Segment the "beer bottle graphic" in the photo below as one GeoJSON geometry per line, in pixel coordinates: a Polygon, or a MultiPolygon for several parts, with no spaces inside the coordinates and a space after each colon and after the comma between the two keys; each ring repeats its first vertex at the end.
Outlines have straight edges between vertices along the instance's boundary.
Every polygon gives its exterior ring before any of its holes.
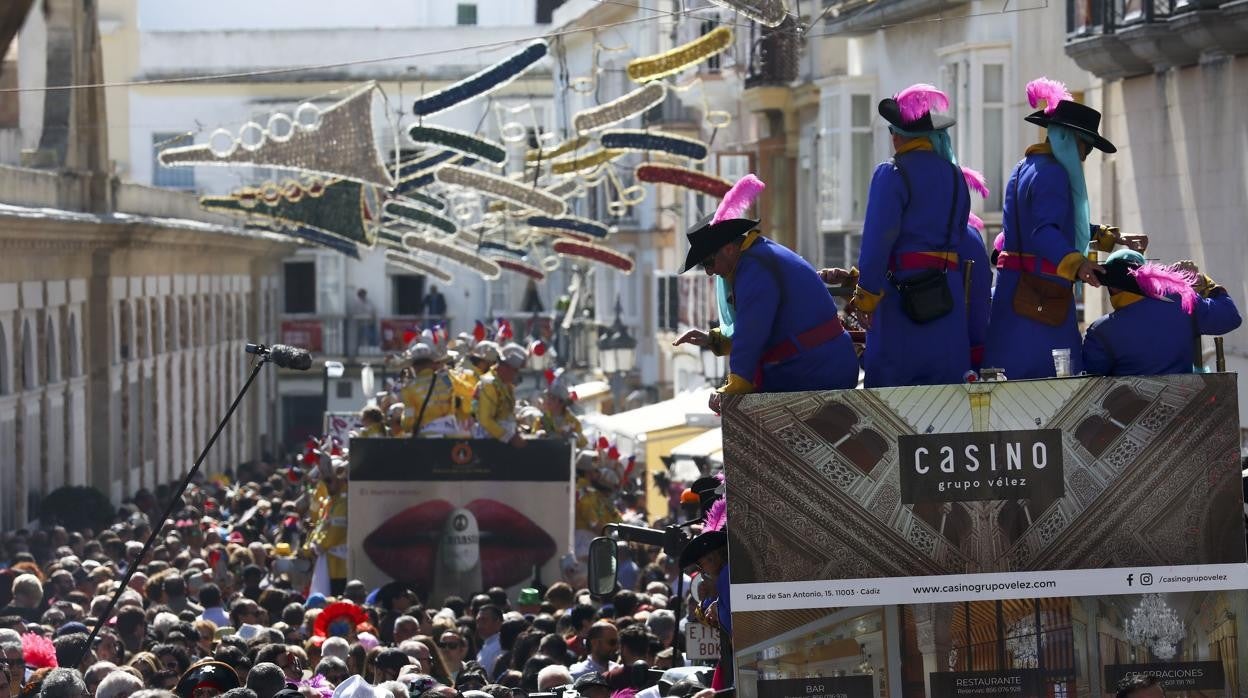
{"type": "Polygon", "coordinates": [[[443,599],[450,595],[458,594],[467,589],[482,589],[482,576],[479,525],[472,512],[464,508],[455,508],[447,515],[437,540],[432,589],[429,599],[443,599]]]}

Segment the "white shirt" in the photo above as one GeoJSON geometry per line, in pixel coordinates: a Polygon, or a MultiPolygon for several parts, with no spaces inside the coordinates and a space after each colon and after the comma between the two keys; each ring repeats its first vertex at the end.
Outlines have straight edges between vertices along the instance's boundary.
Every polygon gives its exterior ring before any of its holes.
{"type": "Polygon", "coordinates": [[[229,618],[222,607],[218,606],[204,609],[200,617],[203,620],[211,621],[219,628],[230,626],[229,618]]]}
{"type": "Polygon", "coordinates": [[[574,681],[587,674],[592,673],[596,673],[605,678],[608,672],[620,666],[617,662],[612,661],[605,667],[590,656],[584,661],[573,664],[570,668],[570,673],[574,681]]]}
{"type": "Polygon", "coordinates": [[[495,678],[494,673],[494,666],[502,653],[498,632],[484,640],[483,645],[477,656],[477,661],[484,668],[487,675],[492,681],[495,678]]]}

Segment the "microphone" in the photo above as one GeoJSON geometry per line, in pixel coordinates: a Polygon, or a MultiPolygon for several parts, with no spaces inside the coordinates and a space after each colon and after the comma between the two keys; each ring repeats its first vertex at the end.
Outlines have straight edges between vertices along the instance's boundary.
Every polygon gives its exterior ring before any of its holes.
{"type": "Polygon", "coordinates": [[[279,367],[296,370],[309,370],[312,365],[312,356],[306,349],[279,344],[268,346],[261,344],[247,344],[244,350],[248,353],[259,355],[266,358],[279,367]]]}

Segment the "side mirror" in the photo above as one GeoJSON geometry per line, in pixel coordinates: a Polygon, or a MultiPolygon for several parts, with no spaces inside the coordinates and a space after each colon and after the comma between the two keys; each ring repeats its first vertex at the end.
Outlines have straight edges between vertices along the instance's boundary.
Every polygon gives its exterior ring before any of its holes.
{"type": "Polygon", "coordinates": [[[589,590],[594,597],[604,597],[612,595],[618,590],[617,543],[615,539],[606,536],[594,538],[589,545],[588,574],[589,590]]]}

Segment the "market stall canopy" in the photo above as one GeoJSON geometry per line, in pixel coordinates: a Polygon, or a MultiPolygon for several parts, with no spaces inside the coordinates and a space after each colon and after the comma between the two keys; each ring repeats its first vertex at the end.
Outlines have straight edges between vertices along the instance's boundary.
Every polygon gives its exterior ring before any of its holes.
{"type": "Polygon", "coordinates": [[[695,459],[705,459],[711,463],[718,463],[722,466],[723,435],[722,428],[716,428],[707,431],[673,448],[670,455],[674,461],[671,470],[673,480],[683,482],[692,482],[704,474],[695,459]]]}

